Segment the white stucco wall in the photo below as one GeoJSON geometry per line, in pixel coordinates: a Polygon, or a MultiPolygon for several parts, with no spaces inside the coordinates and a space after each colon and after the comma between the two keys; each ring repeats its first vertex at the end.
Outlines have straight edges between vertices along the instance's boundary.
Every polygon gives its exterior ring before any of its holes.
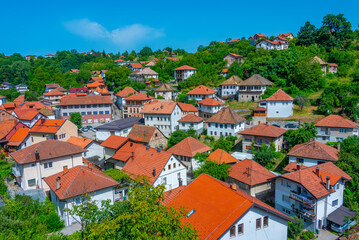
{"type": "Polygon", "coordinates": [[[293,101],[268,101],[270,102],[266,102],[267,113],[267,117],[270,118],[284,118],[289,117],[293,115],[293,101]]]}
{"type": "Polygon", "coordinates": [[[306,158],[291,156],[289,156],[289,163],[291,162],[295,162],[295,163],[297,162],[297,158],[299,158],[303,159],[303,165],[308,167],[318,165],[318,162],[327,162],[329,161],[314,159],[306,158]]]}
{"type": "Polygon", "coordinates": [[[244,122],[242,122],[233,126],[235,127],[232,130],[232,124],[208,123],[207,124],[207,135],[209,136],[220,137],[221,135],[226,136],[230,135],[239,137],[238,136],[238,132],[239,132],[244,130],[244,122]],[[222,129],[221,127],[222,125],[222,129]]]}
{"type": "MultiPolygon", "coordinates": [[[[103,141],[107,139],[107,138],[111,136],[111,130],[97,130],[96,133],[96,139],[103,141]]],[[[130,128],[123,129],[119,131],[115,130],[114,133],[114,135],[118,136],[127,137],[127,136],[133,127],[128,127],[130,128]]]]}
{"type": "Polygon", "coordinates": [[[198,109],[201,112],[212,113],[212,114],[216,113],[223,108],[223,105],[214,106],[210,106],[199,104],[198,109]]]}
{"type": "Polygon", "coordinates": [[[190,94],[189,93],[188,98],[189,100],[193,100],[193,99],[197,101],[200,101],[206,98],[214,98],[215,94],[201,95],[200,95],[196,94],[198,95],[190,94]]]}
{"type": "Polygon", "coordinates": [[[197,132],[197,134],[201,133],[203,130],[203,120],[202,122],[196,123],[183,122],[179,122],[179,130],[183,130],[186,131],[192,128],[193,129],[197,132]]]}
{"type": "Polygon", "coordinates": [[[100,144],[96,142],[93,141],[92,143],[88,145],[85,149],[89,151],[88,152],[84,152],[83,155],[84,158],[89,158],[98,157],[100,161],[101,160],[104,158],[104,147],[100,146],[100,144]]]}
{"type": "Polygon", "coordinates": [[[236,85],[222,85],[221,88],[221,97],[227,97],[231,95],[232,95],[236,96],[238,93],[238,86],[236,85]]]}

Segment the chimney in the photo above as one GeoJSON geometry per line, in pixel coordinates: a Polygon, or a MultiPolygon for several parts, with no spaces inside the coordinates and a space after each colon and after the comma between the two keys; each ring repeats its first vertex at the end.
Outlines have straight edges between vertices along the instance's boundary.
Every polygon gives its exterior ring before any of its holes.
{"type": "Polygon", "coordinates": [[[40,161],[40,158],[39,153],[37,150],[35,153],[35,159],[36,161],[40,161]]]}
{"type": "Polygon", "coordinates": [[[301,168],[301,164],[299,163],[297,163],[297,170],[300,170],[301,168]]]}
{"type": "Polygon", "coordinates": [[[261,124],[261,121],[258,121],[258,125],[261,124]]]}
{"type": "Polygon", "coordinates": [[[131,142],[130,145],[131,148],[133,146],[133,142],[131,142]]]}
{"type": "Polygon", "coordinates": [[[250,175],[250,167],[247,167],[246,170],[247,174],[250,175]]]}
{"type": "Polygon", "coordinates": [[[93,163],[92,162],[88,162],[88,166],[89,168],[93,168],[93,163]]]}
{"type": "Polygon", "coordinates": [[[330,190],[330,178],[328,175],[326,178],[326,186],[327,190],[330,190]]]}
{"type": "Polygon", "coordinates": [[[56,180],[56,189],[57,191],[60,187],[62,185],[60,183],[61,177],[57,177],[56,180]]]}
{"type": "Polygon", "coordinates": [[[156,170],[157,169],[153,168],[152,176],[155,177],[156,175],[156,170]]]}
{"type": "Polygon", "coordinates": [[[230,187],[231,189],[236,191],[237,189],[237,185],[235,183],[231,183],[230,187]]]}
{"type": "Polygon", "coordinates": [[[45,123],[45,119],[43,118],[41,118],[41,124],[44,124],[45,123]]]}
{"type": "Polygon", "coordinates": [[[161,109],[163,109],[163,104],[161,104],[161,109]]]}
{"type": "Polygon", "coordinates": [[[268,122],[264,123],[267,125],[268,125],[268,122]]]}
{"type": "Polygon", "coordinates": [[[66,173],[68,172],[68,167],[67,166],[63,166],[63,172],[66,173]]]}
{"type": "Polygon", "coordinates": [[[157,148],[157,152],[161,152],[161,148],[157,148]]]}
{"type": "Polygon", "coordinates": [[[316,172],[315,172],[318,177],[319,175],[319,169],[320,171],[319,167],[316,167],[316,172]]]}
{"type": "Polygon", "coordinates": [[[147,145],[146,148],[146,150],[149,150],[150,146],[151,145],[147,145]]]}

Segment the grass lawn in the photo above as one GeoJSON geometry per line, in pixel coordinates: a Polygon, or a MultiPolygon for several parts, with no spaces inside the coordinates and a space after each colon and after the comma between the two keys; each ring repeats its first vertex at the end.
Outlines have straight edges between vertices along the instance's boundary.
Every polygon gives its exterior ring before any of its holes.
{"type": "Polygon", "coordinates": [[[257,102],[239,102],[234,100],[232,101],[227,101],[226,103],[226,107],[228,107],[232,109],[242,110],[246,110],[246,109],[250,111],[255,110],[253,109],[257,108],[258,104],[257,102]]]}

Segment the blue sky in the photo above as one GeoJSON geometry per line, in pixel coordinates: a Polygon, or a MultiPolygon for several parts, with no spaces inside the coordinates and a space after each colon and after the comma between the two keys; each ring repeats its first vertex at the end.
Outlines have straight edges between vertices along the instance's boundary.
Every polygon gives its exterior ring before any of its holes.
{"type": "Polygon", "coordinates": [[[66,1],[26,1],[21,0],[17,1],[3,1],[1,5],[3,10],[0,16],[0,24],[2,32],[0,40],[0,51],[6,54],[19,53],[23,55],[33,54],[42,55],[62,50],[78,49],[78,51],[103,50],[116,53],[134,49],[139,51],[143,46],[148,46],[155,50],[170,46],[174,48],[182,48],[190,52],[196,51],[197,47],[202,44],[207,46],[212,40],[223,41],[227,38],[248,37],[256,33],[263,33],[269,36],[285,32],[292,32],[296,34],[305,21],[309,21],[317,26],[321,25],[322,18],[328,13],[338,14],[343,13],[348,20],[352,22],[353,28],[358,28],[359,18],[357,11],[359,7],[359,1],[334,1],[330,0],[322,1],[313,0],[289,1],[245,1],[241,0],[235,1],[198,1],[192,0],[170,1],[140,1],[107,0],[99,1],[66,1]]]}

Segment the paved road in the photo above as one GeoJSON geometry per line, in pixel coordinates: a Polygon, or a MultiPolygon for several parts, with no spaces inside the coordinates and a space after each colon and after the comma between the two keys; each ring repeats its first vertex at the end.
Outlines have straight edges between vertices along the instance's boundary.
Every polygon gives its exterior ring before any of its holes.
{"type": "Polygon", "coordinates": [[[317,239],[315,240],[337,240],[338,238],[338,236],[326,230],[321,229],[323,230],[320,231],[320,234],[319,234],[317,239]]]}

